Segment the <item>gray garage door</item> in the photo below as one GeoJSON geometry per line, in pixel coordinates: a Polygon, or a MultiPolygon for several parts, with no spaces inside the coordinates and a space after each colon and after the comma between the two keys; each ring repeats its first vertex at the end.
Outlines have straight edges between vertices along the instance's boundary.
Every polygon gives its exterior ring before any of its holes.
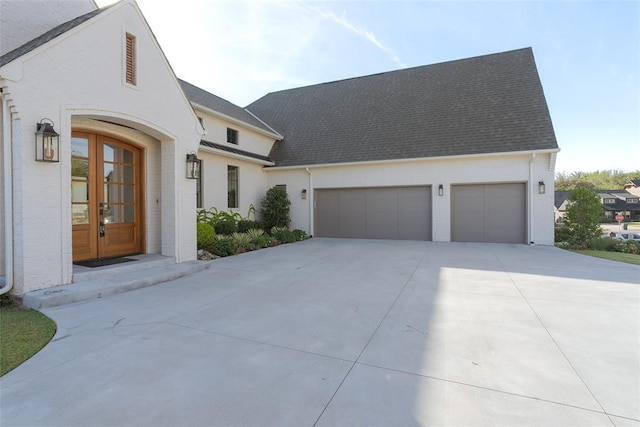
{"type": "Polygon", "coordinates": [[[319,237],[333,237],[412,240],[431,240],[431,211],[431,187],[377,187],[375,188],[326,189],[317,189],[314,194],[315,200],[315,234],[319,237]]]}
{"type": "Polygon", "coordinates": [[[460,185],[452,186],[452,240],[463,242],[526,243],[526,189],[525,184],[489,184],[485,185],[460,185]]]}

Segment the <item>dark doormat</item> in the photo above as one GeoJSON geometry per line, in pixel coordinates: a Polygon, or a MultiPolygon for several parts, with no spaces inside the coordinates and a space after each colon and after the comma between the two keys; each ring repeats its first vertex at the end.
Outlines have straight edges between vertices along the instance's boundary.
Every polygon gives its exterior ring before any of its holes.
{"type": "Polygon", "coordinates": [[[92,268],[112,265],[122,263],[133,261],[138,261],[130,258],[120,257],[116,258],[103,259],[95,260],[83,261],[79,261],[72,263],[75,265],[92,268]]]}

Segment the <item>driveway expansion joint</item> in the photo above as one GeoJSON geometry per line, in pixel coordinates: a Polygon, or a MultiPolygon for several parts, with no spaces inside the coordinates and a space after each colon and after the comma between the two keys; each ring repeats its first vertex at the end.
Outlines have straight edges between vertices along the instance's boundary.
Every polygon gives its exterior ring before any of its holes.
{"type": "Polygon", "coordinates": [[[600,408],[602,413],[606,415],[614,427],[616,425],[599,400],[595,395],[584,379],[577,370],[557,341],[553,336],[520,288],[515,281],[506,267],[497,255],[493,249],[491,250],[496,260],[506,273],[512,283],[540,324],[544,329],[558,350],[569,365],[575,374],[580,380],[586,389],[600,408]]]}

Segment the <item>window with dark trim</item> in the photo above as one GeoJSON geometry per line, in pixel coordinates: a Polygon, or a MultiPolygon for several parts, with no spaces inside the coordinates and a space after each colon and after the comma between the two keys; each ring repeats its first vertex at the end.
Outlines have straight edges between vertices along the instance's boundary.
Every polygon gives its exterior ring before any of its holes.
{"type": "Polygon", "coordinates": [[[125,64],[125,82],[132,85],[136,85],[137,81],[136,64],[136,37],[131,34],[127,33],[126,34],[125,64]]]}
{"type": "Polygon", "coordinates": [[[203,187],[202,189],[203,183],[203,161],[199,159],[198,161],[199,173],[200,171],[199,176],[196,181],[196,200],[197,208],[203,208],[203,187]]]}
{"type": "Polygon", "coordinates": [[[280,185],[275,185],[276,188],[282,191],[286,194],[287,188],[288,187],[284,184],[278,184],[280,185]]]}
{"type": "Polygon", "coordinates": [[[227,128],[227,142],[230,143],[238,145],[238,131],[230,128],[227,128]]]}
{"type": "Polygon", "coordinates": [[[239,168],[234,166],[227,166],[228,176],[228,208],[238,208],[239,194],[239,168]]]}

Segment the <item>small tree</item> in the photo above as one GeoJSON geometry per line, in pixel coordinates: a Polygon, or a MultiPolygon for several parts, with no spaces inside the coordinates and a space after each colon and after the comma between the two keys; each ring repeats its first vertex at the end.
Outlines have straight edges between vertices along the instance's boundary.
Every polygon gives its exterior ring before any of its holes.
{"type": "Polygon", "coordinates": [[[567,228],[570,236],[569,240],[572,245],[582,245],[597,237],[602,233],[599,225],[602,213],[602,207],[599,196],[592,190],[583,186],[580,186],[571,191],[567,199],[569,202],[565,222],[567,228]]]}
{"type": "Polygon", "coordinates": [[[290,201],[285,190],[280,187],[272,187],[267,192],[261,203],[260,214],[263,227],[267,231],[272,229],[272,227],[289,227],[290,221],[290,201]]]}

